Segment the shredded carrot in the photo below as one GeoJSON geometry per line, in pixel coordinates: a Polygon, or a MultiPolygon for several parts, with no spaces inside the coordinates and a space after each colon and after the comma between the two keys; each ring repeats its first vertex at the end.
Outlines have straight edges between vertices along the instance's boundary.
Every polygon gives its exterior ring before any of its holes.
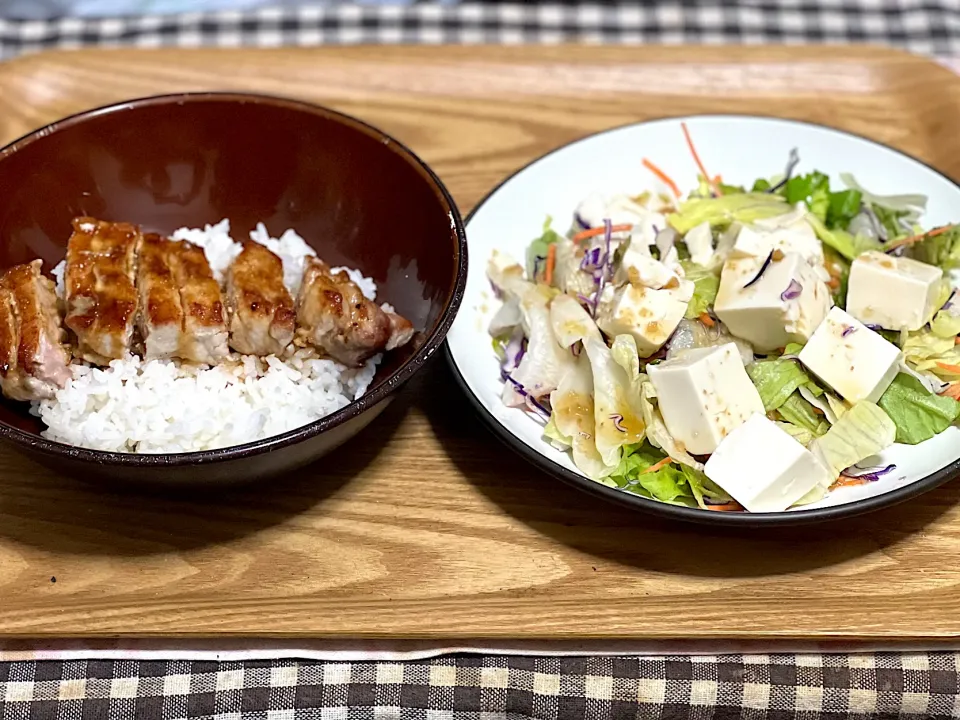
{"type": "Polygon", "coordinates": [[[944,396],[960,401],[960,382],[953,382],[948,385],[939,395],[944,396]]]}
{"type": "MultiPolygon", "coordinates": [[[[601,235],[603,235],[606,231],[606,227],[598,227],[582,231],[574,235],[572,239],[576,244],[583,240],[601,235]]],[[[621,224],[617,225],[613,225],[611,229],[612,232],[623,232],[632,230],[633,225],[629,224],[621,224]]]]}
{"type": "Polygon", "coordinates": [[[675,182],[663,171],[648,159],[644,157],[642,164],[668,187],[677,199],[681,197],[681,193],[675,182]]]}
{"type": "Polygon", "coordinates": [[[551,243],[548,248],[545,266],[545,273],[544,280],[547,285],[552,285],[552,281],[553,277],[556,260],[556,243],[551,243]]]}
{"type": "Polygon", "coordinates": [[[700,314],[698,318],[701,323],[708,327],[715,327],[715,322],[711,316],[705,312],[700,314]]]}
{"type": "Polygon", "coordinates": [[[843,487],[852,487],[866,484],[871,481],[862,477],[850,477],[841,475],[830,487],[831,490],[843,487]]]}
{"type": "Polygon", "coordinates": [[[936,365],[941,368],[950,372],[960,374],[960,366],[939,362],[937,362],[936,365]]]}
{"type": "Polygon", "coordinates": [[[956,336],[958,337],[955,337],[955,344],[960,344],[960,336],[956,336]]]}
{"type": "Polygon", "coordinates": [[[639,474],[644,474],[658,471],[672,462],[672,458],[667,457],[644,470],[639,474]]]}
{"type": "Polygon", "coordinates": [[[899,240],[886,246],[885,251],[888,252],[893,249],[918,242],[928,238],[937,236],[954,229],[957,225],[947,225],[935,229],[899,240]]]}
{"type": "Polygon", "coordinates": [[[710,511],[730,512],[739,511],[743,511],[744,509],[739,503],[735,502],[715,505],[706,504],[706,509],[710,511]]]}
{"type": "Polygon", "coordinates": [[[831,277],[829,281],[825,284],[833,290],[839,289],[840,285],[840,280],[836,277],[831,277]]]}
{"type": "Polygon", "coordinates": [[[815,406],[812,406],[812,410],[815,414],[820,415],[824,415],[824,414],[823,410],[815,406]]]}
{"type": "Polygon", "coordinates": [[[681,127],[685,137],[688,147],[695,162],[703,178],[707,183],[711,183],[717,195],[721,194],[718,181],[719,177],[711,181],[711,177],[707,172],[697,152],[686,123],[682,121],[681,127]]]}

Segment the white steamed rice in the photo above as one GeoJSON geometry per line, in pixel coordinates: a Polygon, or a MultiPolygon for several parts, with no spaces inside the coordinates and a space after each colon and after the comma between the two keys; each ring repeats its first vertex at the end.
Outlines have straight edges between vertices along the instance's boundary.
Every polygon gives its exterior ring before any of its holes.
{"type": "MultiPolygon", "coordinates": [[[[374,377],[380,356],[375,356],[360,369],[352,369],[330,359],[320,358],[312,351],[302,349],[283,359],[232,354],[230,360],[217,367],[198,366],[173,360],[144,361],[136,356],[111,362],[108,368],[96,368],[75,360],[72,378],[53,400],[32,403],[32,410],[47,426],[43,437],[73,445],[107,451],[149,453],[172,453],[197,451],[236,445],[280,434],[314,421],[349,404],[364,393],[374,377]]],[[[228,219],[202,230],[181,228],[173,236],[202,246],[218,281],[241,248],[231,237],[228,219]]],[[[300,282],[305,257],[316,253],[291,229],[278,238],[271,238],[262,223],[249,236],[267,247],[283,259],[285,282],[295,297],[300,282]]],[[[369,299],[376,298],[376,284],[354,269],[344,268],[369,299]]],[[[63,262],[54,270],[58,291],[62,295],[63,262]]]]}

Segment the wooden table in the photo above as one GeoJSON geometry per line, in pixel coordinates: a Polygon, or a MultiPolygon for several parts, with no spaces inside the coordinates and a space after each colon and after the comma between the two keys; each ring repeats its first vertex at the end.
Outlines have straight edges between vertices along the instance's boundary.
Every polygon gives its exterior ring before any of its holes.
{"type": "MultiPolygon", "coordinates": [[[[372,426],[335,454],[281,482],[203,496],[160,497],[110,491],[52,474],[4,448],[0,453],[0,636],[275,636],[377,638],[536,638],[947,639],[960,637],[960,484],[954,483],[897,508],[854,520],[803,529],[733,532],[667,523],[599,502],[542,474],[495,441],[473,416],[442,359],[431,364],[372,426]]],[[[591,132],[651,117],[699,112],[746,112],[823,122],[884,141],[960,178],[960,136],[956,131],[960,84],[948,71],[904,54],[879,49],[797,48],[394,48],[257,51],[91,51],[31,56],[0,66],[0,138],[8,140],[67,113],[130,97],[181,90],[244,89],[312,99],[366,119],[406,142],[439,172],[465,213],[505,175],[553,147],[591,132]]]]}

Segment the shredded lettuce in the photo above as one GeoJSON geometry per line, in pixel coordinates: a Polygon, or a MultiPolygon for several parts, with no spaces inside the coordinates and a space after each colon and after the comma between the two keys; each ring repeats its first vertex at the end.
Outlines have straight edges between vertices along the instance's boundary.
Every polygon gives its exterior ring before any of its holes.
{"type": "Polygon", "coordinates": [[[949,397],[935,395],[925,388],[919,380],[905,373],[900,372],[879,400],[879,404],[896,426],[896,442],[914,445],[931,438],[942,432],[954,422],[960,413],[960,403],[949,397]]]}
{"type": "Polygon", "coordinates": [[[781,429],[800,443],[805,446],[809,444],[815,437],[813,433],[807,429],[788,422],[777,421],[775,424],[781,429]]]}
{"type": "Polygon", "coordinates": [[[897,431],[895,424],[885,412],[876,404],[866,401],[862,401],[857,403],[848,411],[823,435],[813,440],[808,448],[824,462],[825,466],[831,470],[834,478],[838,477],[842,471],[887,448],[894,443],[897,431]]]}
{"type": "Polygon", "coordinates": [[[960,315],[954,314],[948,310],[942,310],[936,313],[930,324],[930,329],[932,333],[942,338],[954,338],[960,334],[960,315]]]}
{"type": "Polygon", "coordinates": [[[917,260],[940,267],[945,270],[951,270],[960,268],[960,225],[940,234],[926,238],[913,244],[908,251],[909,256],[917,260]]]}
{"type": "Polygon", "coordinates": [[[654,448],[648,443],[639,443],[625,448],[619,464],[609,477],[619,488],[647,497],[674,504],[692,505],[695,501],[685,477],[681,470],[672,463],[666,465],[655,471],[648,471],[653,465],[667,458],[663,452],[654,448]]]}
{"type": "Polygon", "coordinates": [[[759,393],[766,412],[776,410],[781,407],[796,390],[802,385],[811,384],[810,378],[797,361],[779,359],[757,360],[746,367],[748,375],[759,393]]]}
{"type": "Polygon", "coordinates": [[[710,309],[714,305],[720,284],[720,278],[718,274],[692,262],[682,261],[681,265],[684,271],[686,279],[694,282],[694,292],[685,313],[686,319],[695,319],[710,309]]]}
{"type": "Polygon", "coordinates": [[[878,204],[871,203],[870,207],[882,227],[886,233],[887,238],[887,242],[912,234],[910,227],[912,216],[910,212],[906,210],[894,210],[878,204]],[[905,227],[903,223],[908,223],[905,227]]]}
{"type": "Polygon", "coordinates": [[[883,244],[879,240],[861,235],[854,235],[840,228],[829,228],[822,219],[813,214],[808,214],[807,219],[822,243],[835,251],[848,261],[852,261],[861,254],[870,250],[883,250],[883,244]]]}
{"type": "Polygon", "coordinates": [[[697,469],[671,462],[654,471],[648,469],[667,458],[663,451],[654,447],[648,441],[625,447],[620,463],[608,479],[618,487],[629,492],[668,503],[693,507],[705,507],[705,498],[716,504],[729,502],[733,499],[697,469]]]}
{"type": "Polygon", "coordinates": [[[853,175],[849,173],[840,173],[839,178],[849,188],[860,192],[865,202],[869,202],[875,208],[880,207],[896,211],[905,211],[911,219],[918,217],[923,213],[926,207],[927,197],[921,194],[903,195],[892,195],[884,196],[873,193],[858,184],[853,175]]]}
{"type": "Polygon", "coordinates": [[[776,410],[785,421],[808,431],[817,436],[821,436],[829,430],[830,426],[823,418],[815,412],[814,407],[797,392],[795,392],[776,410]]]}
{"type": "Polygon", "coordinates": [[[901,344],[905,361],[914,369],[919,372],[929,372],[944,379],[953,380],[960,378],[960,372],[950,369],[960,365],[960,346],[956,345],[955,336],[942,337],[931,329],[924,328],[918,331],[902,333],[901,344]]]}
{"type": "Polygon", "coordinates": [[[679,211],[667,216],[667,223],[682,235],[704,222],[708,222],[712,227],[726,227],[733,222],[750,223],[760,219],[773,217],[790,212],[792,208],[781,196],[764,193],[745,193],[726,195],[715,198],[691,198],[681,204],[679,211]]]}

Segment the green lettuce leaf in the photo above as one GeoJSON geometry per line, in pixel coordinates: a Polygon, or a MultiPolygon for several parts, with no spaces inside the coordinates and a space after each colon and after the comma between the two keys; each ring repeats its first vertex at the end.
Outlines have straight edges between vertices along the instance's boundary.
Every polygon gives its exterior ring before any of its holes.
{"type": "Polygon", "coordinates": [[[680,468],[699,507],[704,509],[706,505],[705,499],[709,499],[712,504],[723,504],[732,502],[733,498],[712,481],[702,472],[687,466],[681,465],[680,468]]]}
{"type": "Polygon", "coordinates": [[[715,198],[692,197],[681,204],[678,212],[668,215],[667,222],[682,235],[704,222],[708,222],[712,227],[727,227],[733,222],[750,223],[760,219],[773,217],[790,212],[792,208],[778,195],[763,193],[744,193],[727,195],[715,198]]]}
{"type": "Polygon", "coordinates": [[[911,233],[904,228],[900,221],[902,219],[907,219],[908,221],[913,217],[913,213],[909,210],[895,210],[876,203],[871,203],[870,206],[880,223],[887,233],[887,242],[904,237],[909,236],[911,233]]]}
{"type": "Polygon", "coordinates": [[[855,236],[845,230],[839,228],[829,229],[822,219],[813,214],[808,214],[806,218],[823,244],[831,248],[848,261],[852,261],[862,253],[871,250],[883,250],[883,244],[879,240],[859,235],[855,236]]]}
{"type": "Polygon", "coordinates": [[[636,494],[669,503],[693,506],[696,501],[685,474],[676,464],[671,463],[653,472],[646,472],[649,468],[667,457],[663,452],[653,448],[649,443],[645,442],[624,448],[624,453],[618,466],[609,477],[619,488],[636,494]]]}
{"type": "Polygon", "coordinates": [[[805,446],[811,442],[815,436],[810,430],[793,424],[788,422],[777,421],[776,425],[785,432],[790,435],[801,444],[805,446]]]}
{"type": "Polygon", "coordinates": [[[809,377],[798,362],[794,360],[770,359],[756,361],[745,368],[747,372],[761,397],[766,413],[780,408],[798,388],[811,382],[809,377]]]}
{"type": "Polygon", "coordinates": [[[682,261],[681,265],[684,270],[686,278],[694,283],[694,292],[685,313],[686,319],[695,319],[712,307],[715,302],[719,288],[720,278],[718,274],[700,266],[688,261],[682,261]]]}
{"type": "Polygon", "coordinates": [[[783,419],[787,422],[807,430],[817,436],[821,436],[829,430],[830,426],[823,417],[815,412],[813,406],[797,392],[793,392],[777,410],[783,419]]]}
{"type": "Polygon", "coordinates": [[[955,338],[960,332],[960,315],[955,315],[946,310],[942,310],[935,314],[930,324],[930,329],[932,333],[942,338],[955,338]]]}
{"type": "Polygon", "coordinates": [[[908,250],[909,256],[917,260],[940,267],[945,270],[950,270],[960,268],[960,225],[948,231],[932,237],[928,237],[912,245],[908,250]]]}
{"type": "Polygon", "coordinates": [[[557,414],[554,412],[549,419],[543,430],[543,434],[553,445],[559,449],[566,449],[572,446],[572,438],[562,433],[557,426],[555,418],[557,414]]]}
{"type": "Polygon", "coordinates": [[[526,259],[527,267],[527,277],[536,282],[540,280],[545,268],[544,261],[547,257],[549,246],[563,239],[561,235],[551,228],[552,218],[548,216],[544,222],[542,235],[531,242],[527,249],[526,259]]]}
{"type": "Polygon", "coordinates": [[[918,379],[900,372],[879,400],[879,404],[896,426],[896,442],[914,445],[929,439],[942,432],[954,422],[960,413],[960,403],[950,397],[938,396],[927,390],[918,379]]]}
{"type": "Polygon", "coordinates": [[[849,410],[824,434],[810,443],[809,449],[817,455],[831,471],[835,479],[843,470],[887,448],[895,442],[897,429],[890,417],[876,404],[862,400],[849,410]]]}
{"type": "Polygon", "coordinates": [[[955,380],[960,379],[960,373],[950,369],[960,366],[960,348],[955,341],[955,336],[949,335],[945,337],[938,334],[931,329],[924,328],[918,331],[903,333],[901,344],[905,361],[914,369],[920,372],[930,372],[945,380],[955,380]]]}

